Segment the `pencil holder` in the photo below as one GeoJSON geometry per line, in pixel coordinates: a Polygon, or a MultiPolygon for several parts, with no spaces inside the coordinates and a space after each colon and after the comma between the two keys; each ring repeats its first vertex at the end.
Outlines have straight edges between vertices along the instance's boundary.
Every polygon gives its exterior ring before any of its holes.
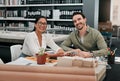
{"type": "Polygon", "coordinates": [[[113,55],[108,55],[108,64],[114,64],[115,62],[115,54],[113,55]]]}

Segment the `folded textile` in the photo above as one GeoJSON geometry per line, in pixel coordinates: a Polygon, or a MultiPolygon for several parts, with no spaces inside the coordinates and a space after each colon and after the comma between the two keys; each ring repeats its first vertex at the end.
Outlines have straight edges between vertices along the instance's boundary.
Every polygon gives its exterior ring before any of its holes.
{"type": "Polygon", "coordinates": [[[57,61],[58,59],[57,63],[57,67],[58,66],[73,67],[76,66],[79,67],[96,67],[98,65],[97,61],[93,58],[86,58],[78,57],[74,56],[76,57],[70,57],[67,56],[63,57],[58,57],[57,61]]]}
{"type": "Polygon", "coordinates": [[[7,65],[4,64],[0,65],[0,71],[11,71],[26,72],[41,73],[48,73],[63,74],[69,74],[73,75],[71,74],[78,75],[95,75],[95,69],[93,68],[83,68],[73,67],[75,68],[67,67],[57,67],[53,66],[55,67],[50,66],[52,67],[48,66],[30,66],[16,65],[7,65]]]}

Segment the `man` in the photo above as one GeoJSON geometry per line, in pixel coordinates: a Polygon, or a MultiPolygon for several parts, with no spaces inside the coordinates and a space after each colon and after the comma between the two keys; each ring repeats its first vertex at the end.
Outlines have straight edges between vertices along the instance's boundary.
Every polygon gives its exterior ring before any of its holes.
{"type": "Polygon", "coordinates": [[[107,45],[103,37],[99,31],[93,28],[88,26],[86,23],[87,20],[85,16],[83,16],[85,15],[79,12],[74,12],[76,13],[73,13],[72,19],[75,26],[77,30],[73,31],[66,40],[65,39],[61,45],[61,47],[66,51],[70,51],[71,49],[71,52],[78,55],[79,56],[87,58],[89,57],[107,55],[108,53],[107,49],[107,45]]]}

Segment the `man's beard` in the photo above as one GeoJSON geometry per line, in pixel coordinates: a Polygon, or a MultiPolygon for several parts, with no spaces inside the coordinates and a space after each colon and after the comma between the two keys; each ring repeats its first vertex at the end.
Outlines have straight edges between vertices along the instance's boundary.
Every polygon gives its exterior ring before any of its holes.
{"type": "Polygon", "coordinates": [[[84,23],[80,23],[83,25],[80,27],[78,25],[77,29],[79,30],[82,30],[84,28],[85,24],[84,23]]]}
{"type": "Polygon", "coordinates": [[[80,29],[79,27],[78,30],[82,30],[83,29],[83,25],[80,29]]]}
{"type": "Polygon", "coordinates": [[[84,26],[84,23],[78,23],[80,24],[76,25],[77,30],[82,30],[84,26]],[[80,27],[78,26],[81,25],[80,27]]]}
{"type": "Polygon", "coordinates": [[[82,30],[84,26],[80,27],[76,26],[77,31],[78,30],[82,30]]]}

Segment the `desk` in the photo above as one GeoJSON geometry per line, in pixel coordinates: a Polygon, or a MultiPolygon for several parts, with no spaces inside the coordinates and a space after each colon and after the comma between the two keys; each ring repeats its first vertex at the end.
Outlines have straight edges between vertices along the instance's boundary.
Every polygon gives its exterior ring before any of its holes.
{"type": "Polygon", "coordinates": [[[111,65],[112,69],[107,69],[106,74],[106,76],[104,80],[102,81],[120,81],[120,64],[113,64],[111,65]]]}
{"type": "MultiPolygon", "coordinates": [[[[87,69],[93,69],[94,72],[93,73],[95,72],[95,76],[97,80],[98,81],[103,81],[104,78],[106,74],[105,75],[106,69],[106,68],[104,64],[100,64],[95,68],[87,68],[89,67],[85,68],[87,67],[82,68],[81,66],[81,68],[75,67],[70,68],[72,67],[63,67],[64,68],[69,68],[67,69],[71,68],[70,72],[72,72],[73,71],[77,73],[78,72],[73,70],[78,69],[80,69],[77,71],[81,72],[80,70],[83,69],[85,70],[81,70],[86,72],[82,72],[84,73],[86,73],[84,75],[86,76],[87,73],[87,77],[88,76],[92,76],[93,75],[88,75],[88,74],[92,72],[89,71],[92,71],[87,69]],[[85,71],[86,69],[87,71],[85,71]]],[[[6,64],[9,65],[23,65],[28,66],[26,68],[29,66],[35,66],[33,67],[37,66],[41,67],[42,66],[50,66],[51,68],[51,65],[54,69],[56,67],[60,68],[57,66],[57,62],[51,63],[47,63],[44,65],[37,65],[37,62],[33,60],[26,59],[26,58],[21,57],[19,58],[15,61],[13,61],[9,63],[6,64]]],[[[67,71],[63,69],[62,71],[61,69],[61,71],[65,72],[67,71]]],[[[59,71],[60,73],[60,70],[57,70],[59,71]]],[[[83,81],[85,80],[80,80],[83,81]]],[[[62,68],[62,66],[60,67],[62,68]]],[[[31,68],[32,70],[32,67],[31,68]]],[[[51,70],[52,72],[52,69],[51,70]]]]}

